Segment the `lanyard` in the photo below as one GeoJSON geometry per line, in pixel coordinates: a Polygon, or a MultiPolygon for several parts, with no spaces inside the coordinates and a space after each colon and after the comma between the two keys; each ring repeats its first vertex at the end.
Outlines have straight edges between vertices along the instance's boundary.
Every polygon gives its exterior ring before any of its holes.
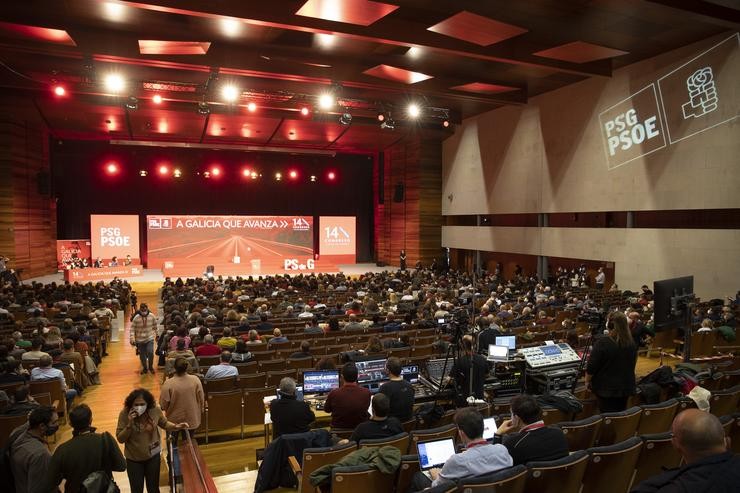
{"type": "Polygon", "coordinates": [[[527,432],[531,431],[545,427],[545,425],[543,421],[539,421],[526,426],[519,431],[522,432],[527,432]]]}
{"type": "Polygon", "coordinates": [[[477,446],[482,445],[488,445],[488,442],[485,440],[475,440],[477,441],[470,442],[466,447],[466,449],[470,449],[477,446]]]}

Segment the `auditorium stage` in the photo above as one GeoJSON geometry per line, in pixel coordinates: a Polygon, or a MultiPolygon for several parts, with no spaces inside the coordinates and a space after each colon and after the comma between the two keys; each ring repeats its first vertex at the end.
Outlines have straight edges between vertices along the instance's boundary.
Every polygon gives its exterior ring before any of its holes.
{"type": "MultiPolygon", "coordinates": [[[[318,273],[336,273],[340,271],[349,276],[356,276],[370,272],[377,273],[396,269],[392,266],[380,267],[373,263],[358,263],[354,264],[337,264],[338,270],[328,271],[292,271],[286,273],[291,275],[318,273]]],[[[163,282],[165,277],[161,269],[143,269],[143,275],[127,279],[129,283],[156,282],[163,282]]],[[[47,283],[55,282],[60,283],[64,283],[64,276],[62,271],[57,273],[33,278],[25,279],[21,282],[26,283],[36,282],[47,283]]],[[[282,275],[287,272],[281,270],[264,271],[259,275],[282,275]]],[[[240,275],[246,277],[253,275],[248,271],[249,267],[245,264],[245,273],[240,275]]],[[[90,282],[97,282],[98,280],[109,281],[113,279],[100,278],[90,282]]],[[[220,272],[216,271],[215,275],[218,276],[220,272]]],[[[238,274],[228,274],[234,277],[238,274]]]]}

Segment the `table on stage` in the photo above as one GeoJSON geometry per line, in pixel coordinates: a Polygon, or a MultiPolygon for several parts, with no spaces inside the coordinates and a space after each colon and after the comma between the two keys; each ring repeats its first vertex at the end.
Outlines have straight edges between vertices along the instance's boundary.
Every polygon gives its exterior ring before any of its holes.
{"type": "Polygon", "coordinates": [[[71,282],[78,281],[100,280],[105,279],[120,278],[137,277],[143,275],[143,267],[140,265],[132,265],[130,266],[108,267],[94,268],[76,269],[64,270],[64,279],[71,282]]]}

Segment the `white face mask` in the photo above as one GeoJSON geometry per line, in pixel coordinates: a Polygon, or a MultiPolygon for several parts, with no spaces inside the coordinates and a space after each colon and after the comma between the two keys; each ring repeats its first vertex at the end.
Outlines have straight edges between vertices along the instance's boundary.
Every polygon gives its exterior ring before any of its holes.
{"type": "Polygon", "coordinates": [[[146,405],[136,405],[134,406],[133,407],[134,411],[140,416],[146,411],[147,407],[146,405]]]}

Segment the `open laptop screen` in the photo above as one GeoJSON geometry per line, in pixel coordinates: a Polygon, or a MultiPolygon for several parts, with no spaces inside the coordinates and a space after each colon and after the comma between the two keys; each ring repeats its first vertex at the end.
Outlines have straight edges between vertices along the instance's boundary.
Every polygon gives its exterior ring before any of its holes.
{"type": "Polygon", "coordinates": [[[453,438],[448,438],[427,442],[417,443],[417,449],[421,470],[427,470],[436,467],[440,467],[446,462],[448,458],[455,454],[455,448],[453,438]]]}

